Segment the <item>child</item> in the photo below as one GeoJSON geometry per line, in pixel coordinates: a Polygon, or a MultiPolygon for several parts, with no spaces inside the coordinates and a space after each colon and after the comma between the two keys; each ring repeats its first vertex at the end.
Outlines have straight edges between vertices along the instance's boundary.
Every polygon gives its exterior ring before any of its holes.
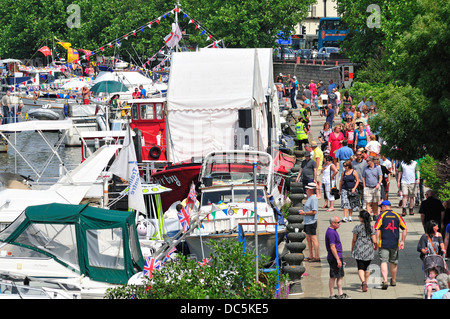
{"type": "Polygon", "coordinates": [[[323,102],[321,96],[319,96],[318,99],[318,106],[319,116],[323,116],[323,102]]]}
{"type": "Polygon", "coordinates": [[[348,148],[349,146],[352,150],[354,147],[355,129],[355,125],[356,124],[352,123],[349,125],[349,129],[346,132],[345,139],[346,137],[348,144],[348,148]]]}
{"type": "Polygon", "coordinates": [[[427,279],[425,281],[425,288],[427,292],[427,299],[431,299],[431,296],[433,292],[433,290],[435,291],[439,291],[440,289],[439,285],[437,284],[437,280],[436,278],[438,274],[438,273],[437,269],[433,267],[433,268],[430,269],[429,272],[427,279]]]}

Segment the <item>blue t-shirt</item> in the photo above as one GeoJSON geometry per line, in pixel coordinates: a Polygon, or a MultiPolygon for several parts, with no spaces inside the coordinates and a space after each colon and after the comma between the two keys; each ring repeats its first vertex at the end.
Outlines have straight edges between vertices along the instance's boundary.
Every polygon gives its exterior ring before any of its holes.
{"type": "Polygon", "coordinates": [[[326,230],[325,239],[326,248],[328,253],[327,255],[327,259],[330,260],[334,259],[334,256],[331,251],[330,245],[333,244],[335,245],[339,258],[343,259],[342,249],[342,245],[338,232],[334,229],[330,227],[326,230]]]}
{"type": "Polygon", "coordinates": [[[303,223],[306,225],[310,224],[314,224],[317,220],[318,212],[318,201],[316,195],[314,194],[309,197],[305,203],[303,209],[306,213],[307,212],[315,210],[317,213],[313,215],[304,215],[304,219],[303,223]]]}
{"type": "Polygon", "coordinates": [[[327,121],[330,125],[331,128],[332,125],[335,112],[333,108],[329,109],[327,109],[326,123],[327,121]]]}
{"type": "Polygon", "coordinates": [[[332,92],[333,88],[336,88],[336,84],[334,83],[332,83],[328,85],[328,93],[332,92]]]}
{"type": "Polygon", "coordinates": [[[335,156],[335,157],[340,159],[341,160],[347,160],[351,158],[354,154],[352,149],[347,146],[343,146],[336,151],[335,156]]]}

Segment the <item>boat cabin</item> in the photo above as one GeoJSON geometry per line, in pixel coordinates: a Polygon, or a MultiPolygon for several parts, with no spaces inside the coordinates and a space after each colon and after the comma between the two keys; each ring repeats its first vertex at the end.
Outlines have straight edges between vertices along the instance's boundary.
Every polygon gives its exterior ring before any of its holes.
{"type": "Polygon", "coordinates": [[[129,100],[128,103],[131,108],[131,127],[140,139],[137,140],[136,154],[139,162],[156,161],[166,162],[167,160],[166,150],[167,150],[166,116],[165,112],[166,102],[166,98],[152,98],[150,99],[137,99],[129,100]]]}

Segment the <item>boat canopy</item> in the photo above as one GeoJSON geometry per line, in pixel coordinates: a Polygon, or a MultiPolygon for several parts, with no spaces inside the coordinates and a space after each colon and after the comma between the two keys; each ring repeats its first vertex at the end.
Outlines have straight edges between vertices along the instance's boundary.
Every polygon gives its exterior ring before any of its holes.
{"type": "Polygon", "coordinates": [[[34,251],[50,257],[61,264],[95,281],[106,282],[114,284],[125,284],[136,273],[142,271],[144,263],[136,229],[134,212],[110,210],[103,209],[86,205],[79,205],[53,204],[30,206],[7,228],[0,233],[0,241],[34,251]]]}

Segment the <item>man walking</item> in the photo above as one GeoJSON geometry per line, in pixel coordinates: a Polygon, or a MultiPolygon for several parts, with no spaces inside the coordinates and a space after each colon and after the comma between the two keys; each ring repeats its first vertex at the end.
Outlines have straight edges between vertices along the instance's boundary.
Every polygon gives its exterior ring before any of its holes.
{"type": "Polygon", "coordinates": [[[408,162],[402,161],[399,166],[398,171],[398,188],[402,193],[402,216],[406,216],[406,209],[408,205],[408,199],[409,201],[409,215],[414,215],[413,209],[415,204],[416,186],[420,181],[420,175],[419,168],[416,161],[412,161],[408,162]]]}
{"type": "Polygon", "coordinates": [[[343,165],[344,162],[348,160],[354,155],[353,151],[349,146],[348,148],[348,144],[347,140],[344,140],[342,143],[343,147],[340,148],[336,151],[335,156],[335,157],[339,159],[339,169],[338,180],[342,179],[341,178],[342,171],[344,170],[343,165]]]}
{"type": "Polygon", "coordinates": [[[377,220],[378,210],[378,204],[380,200],[381,193],[380,189],[382,181],[383,176],[382,171],[379,165],[375,165],[373,156],[369,156],[367,159],[367,165],[363,172],[364,201],[366,202],[366,208],[369,213],[372,212],[374,221],[377,220]]]}
{"type": "MultiPolygon", "coordinates": [[[[355,154],[356,157],[352,162],[353,169],[357,171],[359,177],[359,181],[363,181],[363,173],[367,165],[367,164],[366,160],[362,158],[362,152],[361,150],[357,150],[355,154]]],[[[364,183],[360,182],[357,188],[360,199],[361,204],[361,208],[363,207],[364,203],[364,198],[363,194],[364,189],[363,184],[364,183]]]]}
{"type": "Polygon", "coordinates": [[[305,204],[303,210],[299,210],[299,214],[304,216],[304,233],[305,231],[308,246],[309,254],[307,261],[312,262],[320,262],[319,253],[319,243],[317,237],[317,226],[318,200],[316,196],[316,183],[312,182],[306,185],[306,190],[307,200],[305,204]]]}
{"type": "Polygon", "coordinates": [[[388,262],[390,265],[391,280],[389,285],[396,286],[396,281],[398,261],[398,252],[404,248],[405,241],[407,233],[407,228],[404,221],[400,215],[392,211],[390,202],[386,200],[380,204],[382,211],[374,227],[376,229],[378,246],[379,248],[379,254],[381,261],[382,289],[385,290],[388,288],[388,262]],[[400,229],[402,229],[402,235],[399,243],[400,233],[400,229]]]}
{"type": "Polygon", "coordinates": [[[445,209],[441,201],[438,199],[433,190],[428,190],[424,193],[426,198],[421,204],[419,211],[421,217],[421,221],[425,230],[425,226],[428,221],[433,220],[437,222],[439,226],[438,232],[442,234],[443,231],[445,231],[444,224],[445,209]]]}
{"type": "Polygon", "coordinates": [[[335,110],[333,108],[332,104],[328,104],[326,110],[326,122],[329,123],[330,127],[330,129],[333,129],[333,123],[335,115],[335,110]]]}
{"type": "Polygon", "coordinates": [[[298,150],[302,150],[303,148],[303,144],[308,144],[308,138],[307,127],[301,120],[297,122],[295,126],[297,141],[297,148],[298,150]]]}
{"type": "Polygon", "coordinates": [[[317,169],[316,162],[312,159],[312,155],[311,148],[309,144],[305,144],[305,159],[302,161],[301,166],[301,170],[298,175],[296,181],[297,182],[299,181],[299,177],[301,177],[304,192],[306,193],[306,185],[312,182],[316,183],[316,179],[317,169]]]}
{"type": "Polygon", "coordinates": [[[344,269],[342,244],[337,230],[340,226],[341,221],[338,216],[333,216],[330,220],[330,225],[327,230],[325,236],[325,241],[327,252],[327,260],[330,266],[330,276],[329,283],[330,299],[348,299],[350,298],[347,294],[343,293],[342,286],[343,279],[344,275],[344,269]],[[338,295],[334,294],[334,289],[335,283],[338,291],[338,295]]]}

